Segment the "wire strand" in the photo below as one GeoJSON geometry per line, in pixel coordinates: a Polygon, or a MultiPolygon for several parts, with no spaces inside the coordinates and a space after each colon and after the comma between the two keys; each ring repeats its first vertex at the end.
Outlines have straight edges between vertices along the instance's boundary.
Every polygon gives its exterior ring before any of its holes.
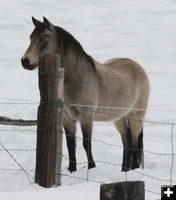
{"type": "Polygon", "coordinates": [[[171,161],[170,177],[170,184],[171,186],[173,181],[172,180],[173,171],[174,161],[174,149],[173,136],[173,132],[174,126],[172,123],[171,130],[171,148],[172,152],[171,161]]]}
{"type": "Polygon", "coordinates": [[[6,148],[0,141],[0,144],[2,147],[14,161],[21,169],[25,174],[30,184],[32,184],[29,178],[29,175],[25,170],[13,156],[6,148]]]}

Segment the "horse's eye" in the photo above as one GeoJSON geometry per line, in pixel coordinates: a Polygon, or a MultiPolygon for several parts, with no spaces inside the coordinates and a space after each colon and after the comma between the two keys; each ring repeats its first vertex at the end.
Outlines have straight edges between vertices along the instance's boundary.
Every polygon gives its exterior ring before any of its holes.
{"type": "Polygon", "coordinates": [[[41,41],[41,42],[45,40],[45,37],[41,37],[40,36],[39,41],[41,41]]]}

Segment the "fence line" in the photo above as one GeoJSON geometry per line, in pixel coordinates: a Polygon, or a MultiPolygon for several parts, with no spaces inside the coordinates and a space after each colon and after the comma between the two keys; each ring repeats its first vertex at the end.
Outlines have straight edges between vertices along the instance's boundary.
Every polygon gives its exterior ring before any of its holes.
{"type": "MultiPolygon", "coordinates": [[[[0,101],[4,100],[2,101],[6,100],[7,101],[13,101],[28,102],[38,103],[41,101],[39,100],[23,99],[9,98],[0,97],[0,101]]],[[[166,105],[153,104],[149,106],[152,107],[168,107],[169,106],[176,107],[176,105],[168,105],[164,104],[166,105]]]]}
{"type": "MultiPolygon", "coordinates": [[[[170,135],[171,143],[171,153],[162,153],[154,152],[146,150],[144,152],[155,155],[162,156],[171,156],[171,158],[170,179],[167,180],[152,176],[135,170],[134,173],[136,173],[143,176],[157,181],[164,182],[176,183],[176,180],[173,180],[173,175],[174,157],[176,153],[174,153],[173,131],[176,124],[176,123],[166,122],[158,122],[150,120],[143,120],[144,123],[156,124],[161,125],[166,125],[171,126],[171,137],[170,135]]],[[[14,157],[10,152],[11,151],[36,151],[36,149],[19,149],[21,148],[15,149],[9,149],[5,147],[1,142],[0,145],[2,148],[0,151],[6,151],[9,155],[20,168],[21,169],[6,169],[4,168],[0,169],[0,171],[23,171],[25,174],[29,182],[31,183],[29,177],[34,178],[27,172],[32,172],[35,170],[29,169],[24,169],[20,164],[14,157]]],[[[126,110],[130,108],[116,107],[96,106],[87,105],[71,104],[69,106],[81,107],[86,109],[93,108],[121,110],[126,110]]],[[[9,129],[0,129],[0,132],[4,133],[13,132],[19,132],[23,134],[30,134],[36,132],[36,130],[32,129],[13,130],[9,129]]],[[[0,102],[0,105],[38,105],[38,102],[33,101],[30,101],[26,102],[0,102]]],[[[76,177],[72,175],[62,173],[61,175],[63,176],[67,176],[71,178],[99,183],[103,183],[103,182],[96,180],[90,179],[89,176],[89,172],[87,169],[87,177],[85,178],[76,177]]],[[[92,139],[93,142],[99,142],[105,145],[106,145],[117,148],[123,148],[123,146],[107,143],[99,139],[92,139]]],[[[95,162],[120,167],[122,165],[109,162],[97,160],[95,160],[95,162]]],[[[175,110],[171,110],[147,109],[149,111],[162,112],[176,112],[175,110]]],[[[146,190],[144,191],[149,192],[155,194],[161,194],[150,190],[146,190]]],[[[132,109],[136,111],[141,111],[141,110],[145,111],[146,109],[134,108],[136,109],[132,109]]],[[[62,157],[68,160],[69,160],[68,155],[63,155],[62,153],[62,157]]],[[[76,162],[79,164],[88,164],[88,162],[76,162]]],[[[98,112],[98,113],[107,114],[109,115],[109,113],[102,112],[98,112]]],[[[82,140],[84,138],[76,136],[77,139],[81,139],[82,140]]],[[[13,99],[13,101],[18,101],[16,100],[18,99],[13,99]]],[[[90,111],[93,113],[96,111],[90,111]]],[[[24,100],[17,100],[19,101],[23,101],[24,100]]],[[[137,120],[139,119],[135,119],[133,120],[137,120]]],[[[127,175],[126,178],[127,180],[127,175]]]]}
{"type": "Polygon", "coordinates": [[[171,130],[171,143],[172,157],[171,165],[170,174],[170,184],[171,186],[173,181],[172,178],[173,173],[174,159],[174,149],[173,136],[173,132],[174,126],[172,123],[171,130]]]}
{"type": "MultiPolygon", "coordinates": [[[[173,156],[172,161],[173,163],[174,161],[174,156],[176,156],[176,153],[174,153],[173,146],[174,145],[173,142],[173,129],[172,132],[172,136],[171,140],[172,144],[172,153],[161,153],[145,150],[143,151],[146,153],[155,155],[160,156],[173,156]]],[[[116,148],[124,148],[129,150],[140,151],[142,150],[140,149],[136,149],[124,147],[121,145],[117,145],[110,143],[104,142],[103,140],[99,139],[92,139],[92,142],[98,142],[103,144],[109,146],[116,148]]],[[[31,130],[23,129],[25,130],[21,130],[13,129],[15,130],[7,129],[0,129],[1,134],[2,133],[6,133],[7,134],[9,132],[19,132],[21,134],[29,134],[34,133],[37,131],[32,129],[31,130]]],[[[36,151],[36,149],[24,149],[24,148],[22,149],[18,148],[16,149],[12,148],[14,149],[9,149],[7,150],[14,151],[36,151]]],[[[83,140],[87,140],[82,137],[76,136],[69,136],[71,137],[75,137],[76,139],[83,140]]],[[[0,149],[1,152],[4,149],[0,149]]],[[[66,135],[66,133],[62,133],[65,135],[66,135]]],[[[44,129],[40,129],[41,131],[44,129]]],[[[46,148],[45,146],[44,148],[46,148]]]]}
{"type": "MultiPolygon", "coordinates": [[[[132,110],[137,111],[145,111],[162,112],[176,112],[176,110],[163,110],[155,109],[157,110],[151,109],[153,110],[148,109],[144,109],[138,108],[131,109],[130,107],[122,108],[124,107],[116,107],[100,106],[87,105],[75,104],[66,104],[64,105],[71,106],[80,107],[85,109],[96,108],[96,109],[98,108],[108,110],[106,109],[115,110],[126,110],[130,109],[132,112],[132,110]]],[[[143,119],[144,120],[138,119],[132,119],[135,121],[144,121],[142,122],[146,123],[162,125],[176,125],[176,123],[172,122],[165,122],[149,120],[143,119]]],[[[24,102],[26,103],[16,102],[0,102],[0,106],[1,104],[4,105],[38,105],[38,103],[24,102]]],[[[113,113],[108,113],[100,111],[90,110],[90,112],[98,114],[103,114],[112,116],[116,117],[118,116],[111,114],[113,113]]],[[[42,102],[45,103],[49,103],[47,102],[42,102]]],[[[56,103],[55,101],[54,103],[56,103]]]]}
{"type": "Polygon", "coordinates": [[[28,176],[28,173],[26,171],[14,157],[6,148],[0,141],[0,146],[5,150],[12,159],[21,169],[25,174],[30,184],[31,184],[31,182],[28,176]]]}
{"type": "MultiPolygon", "coordinates": [[[[29,134],[34,133],[38,130],[32,129],[19,129],[21,130],[17,129],[0,129],[0,132],[3,133],[8,134],[8,132],[19,132],[21,134],[29,134]]],[[[176,153],[174,153],[173,135],[173,128],[172,126],[171,133],[172,150],[172,152],[170,153],[161,153],[145,150],[144,151],[145,153],[161,156],[175,156],[176,154],[176,153]]],[[[129,150],[140,151],[142,150],[140,149],[136,149],[124,147],[122,145],[118,145],[110,143],[104,142],[103,140],[99,139],[93,139],[92,137],[92,142],[98,142],[103,144],[109,146],[117,148],[125,148],[129,150]]],[[[87,140],[89,139],[77,136],[72,136],[68,135],[71,137],[75,137],[76,139],[83,140],[87,140]]],[[[21,151],[30,151],[30,149],[21,149],[17,148],[19,149],[10,149],[8,150],[21,151]]],[[[47,129],[39,129],[40,131],[45,130],[47,129]]],[[[63,135],[65,135],[67,134],[63,132],[63,135]]],[[[34,151],[36,151],[36,149],[31,150],[34,151]]],[[[173,161],[174,163],[174,159],[173,157],[173,161]]],[[[0,150],[1,152],[1,148],[0,150]]]]}
{"type": "MultiPolygon", "coordinates": [[[[135,173],[151,179],[162,182],[170,182],[170,179],[163,179],[149,175],[149,174],[144,173],[134,170],[133,172],[135,173]]],[[[22,171],[31,171],[29,170],[25,170],[14,157],[9,151],[14,149],[9,149],[9,150],[5,148],[4,144],[3,147],[8,154],[11,155],[11,156],[15,162],[16,163],[17,163],[19,167],[20,167],[22,171]]],[[[121,164],[118,164],[110,162],[98,160],[95,160],[96,163],[99,163],[106,164],[118,167],[121,167],[121,164]]],[[[67,160],[69,160],[68,155],[61,154],[63,155],[61,156],[67,160]]],[[[88,161],[84,162],[77,162],[77,164],[88,164],[88,161]]],[[[176,180],[172,180],[172,183],[176,183],[176,180]]],[[[28,151],[35,151],[35,149],[31,149],[28,151]]],[[[3,170],[14,170],[12,169],[5,169],[5,167],[3,170]]],[[[89,180],[88,176],[86,180],[89,180]]],[[[1,146],[1,142],[0,144],[1,146]]],[[[74,162],[73,160],[72,162],[74,162]]],[[[41,162],[40,164],[42,164],[41,162]]],[[[0,169],[1,170],[3,169],[0,169]]]]}
{"type": "MultiPolygon", "coordinates": [[[[130,110],[128,109],[135,111],[142,111],[159,112],[168,112],[175,113],[176,111],[176,110],[160,109],[141,108],[134,108],[134,109],[130,107],[117,107],[105,106],[101,105],[101,106],[92,105],[76,104],[71,104],[73,103],[67,105],[76,107],[91,108],[98,108],[103,109],[120,110],[130,110]]],[[[0,105],[39,105],[39,101],[25,100],[21,100],[9,99],[9,101],[23,101],[25,102],[0,102],[0,105]]],[[[1,101],[1,99],[5,99],[6,98],[1,98],[0,100],[1,101]]],[[[42,102],[45,103],[49,103],[47,102],[42,102]]],[[[57,102],[52,102],[55,103],[57,102]]]]}
{"type": "Polygon", "coordinates": [[[90,108],[97,108],[104,109],[119,110],[124,110],[139,111],[145,111],[160,112],[176,112],[176,110],[167,110],[155,109],[143,108],[139,108],[123,107],[103,106],[104,105],[100,106],[92,105],[76,104],[70,104],[68,105],[77,107],[90,108]]]}
{"type": "MultiPolygon", "coordinates": [[[[109,146],[117,148],[124,148],[129,150],[140,151],[141,151],[140,149],[136,149],[124,147],[119,145],[117,145],[110,143],[104,142],[103,140],[97,139],[92,139],[92,142],[98,142],[103,144],[109,146]]],[[[162,153],[154,152],[146,150],[144,150],[145,153],[161,156],[175,156],[176,154],[176,153],[162,153]]],[[[14,130],[18,132],[23,132],[19,134],[31,134],[31,132],[35,133],[36,130],[14,130]],[[27,133],[24,132],[27,131],[27,133]]],[[[14,150],[15,151],[36,151],[36,149],[19,149],[21,148],[16,149],[12,148],[14,149],[7,149],[12,151],[14,150]]],[[[7,132],[12,132],[14,131],[13,130],[9,130],[7,129],[3,129],[1,130],[0,128],[0,132],[9,133],[7,132]]],[[[82,137],[76,136],[69,136],[71,137],[75,137],[76,139],[83,140],[87,140],[82,137]]],[[[4,149],[0,149],[1,152],[4,149]]],[[[66,133],[62,133],[65,135],[66,135],[66,133]]],[[[45,146],[44,148],[46,148],[45,146]]]]}
{"type": "MultiPolygon", "coordinates": [[[[87,178],[84,178],[68,174],[63,173],[59,174],[59,175],[67,177],[74,179],[85,181],[87,182],[88,181],[100,184],[105,184],[107,183],[98,180],[90,179],[87,180],[87,178]]],[[[7,169],[1,168],[0,170],[3,171],[23,171],[20,169],[7,169]]],[[[146,190],[145,188],[145,192],[149,192],[148,193],[160,195],[160,193],[150,190],[146,190]]],[[[26,169],[26,172],[35,172],[35,170],[30,169],[26,169]]],[[[32,178],[34,182],[35,178],[33,176],[28,173],[28,176],[32,178]]],[[[151,199],[145,199],[148,200],[153,200],[151,199]]],[[[155,200],[157,200],[156,198],[155,200]]]]}
{"type": "Polygon", "coordinates": [[[39,101],[40,100],[36,101],[38,100],[31,100],[23,99],[9,98],[4,98],[0,97],[0,101],[4,100],[13,101],[27,102],[29,102],[38,103],[39,101]]]}

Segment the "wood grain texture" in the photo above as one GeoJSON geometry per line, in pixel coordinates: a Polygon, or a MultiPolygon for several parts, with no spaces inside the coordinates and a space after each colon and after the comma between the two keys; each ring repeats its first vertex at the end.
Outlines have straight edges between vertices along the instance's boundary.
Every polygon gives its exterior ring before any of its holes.
{"type": "MultiPolygon", "coordinates": [[[[53,55],[47,54],[42,57],[39,64],[39,84],[40,94],[41,98],[40,103],[38,110],[38,116],[37,139],[36,166],[35,182],[44,187],[51,187],[54,185],[61,185],[61,172],[62,150],[62,118],[63,102],[62,95],[58,98],[61,89],[63,92],[63,84],[60,84],[64,81],[60,79],[60,71],[64,73],[60,66],[60,54],[53,55]]],[[[62,79],[65,77],[62,75],[62,79]]]]}
{"type": "Polygon", "coordinates": [[[127,182],[121,182],[117,183],[105,184],[101,185],[100,192],[100,200],[145,200],[145,189],[144,182],[140,181],[129,181],[127,182]]]}
{"type": "Polygon", "coordinates": [[[37,120],[29,120],[17,119],[13,119],[2,116],[0,116],[0,124],[5,125],[21,126],[36,126],[37,124],[37,120]]]}

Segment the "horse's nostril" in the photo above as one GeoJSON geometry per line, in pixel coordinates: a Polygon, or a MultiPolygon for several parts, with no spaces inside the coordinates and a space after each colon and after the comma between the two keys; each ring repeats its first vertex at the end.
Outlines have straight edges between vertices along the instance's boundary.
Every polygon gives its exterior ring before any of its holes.
{"type": "Polygon", "coordinates": [[[24,68],[25,67],[29,67],[29,60],[27,58],[23,59],[22,57],[21,62],[24,68]]]}

